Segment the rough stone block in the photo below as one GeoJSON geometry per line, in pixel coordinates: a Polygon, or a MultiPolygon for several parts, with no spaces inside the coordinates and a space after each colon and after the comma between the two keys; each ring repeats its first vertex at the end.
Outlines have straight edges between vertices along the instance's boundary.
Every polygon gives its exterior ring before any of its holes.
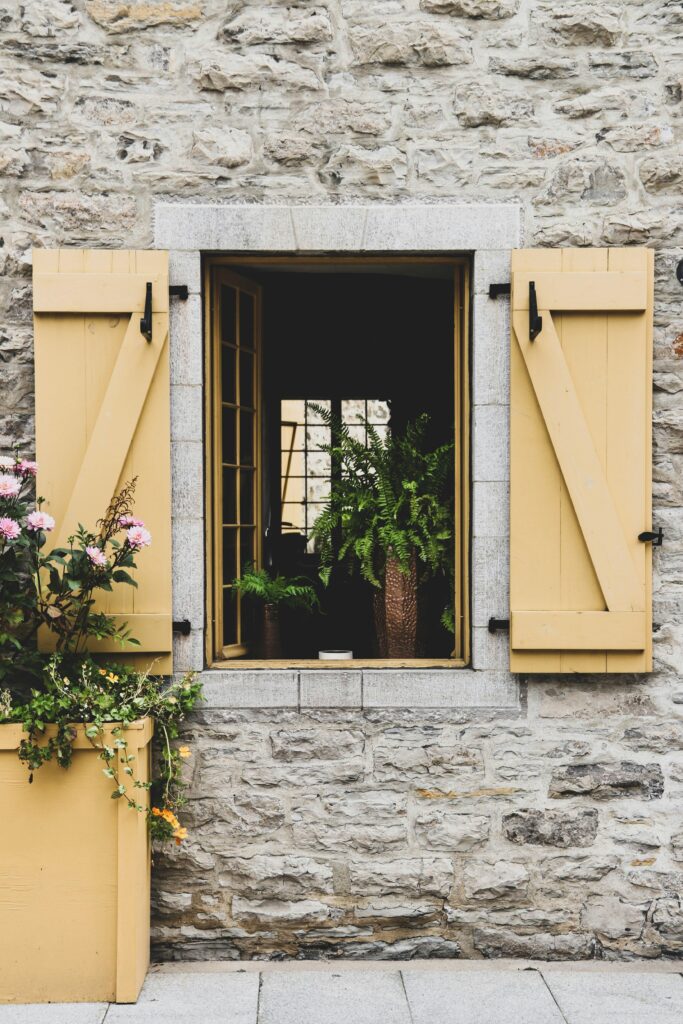
{"type": "Polygon", "coordinates": [[[349,861],[349,884],[351,894],[374,894],[403,893],[413,896],[428,895],[447,896],[453,883],[453,865],[449,858],[442,857],[410,857],[381,861],[355,860],[349,861]]]}
{"type": "Polygon", "coordinates": [[[508,840],[517,844],[546,845],[560,847],[585,847],[593,844],[597,835],[598,821],[597,811],[593,809],[583,809],[575,812],[567,812],[528,810],[519,810],[503,816],[502,823],[503,833],[508,840]]]}
{"type": "Polygon", "coordinates": [[[490,818],[486,815],[461,813],[450,807],[434,807],[417,813],[414,826],[415,834],[419,843],[432,849],[456,852],[465,852],[482,845],[487,841],[490,829],[490,818]]]}
{"type": "Polygon", "coordinates": [[[223,858],[221,865],[219,884],[229,889],[236,895],[252,896],[260,899],[269,898],[290,900],[315,893],[330,893],[332,889],[332,871],[329,866],[310,857],[290,855],[282,856],[257,855],[250,857],[223,858]]]}

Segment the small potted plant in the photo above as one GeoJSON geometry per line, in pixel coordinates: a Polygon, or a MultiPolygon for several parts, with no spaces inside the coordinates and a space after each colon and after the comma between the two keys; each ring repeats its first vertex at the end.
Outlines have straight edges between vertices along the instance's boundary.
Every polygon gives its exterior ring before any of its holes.
{"type": "Polygon", "coordinates": [[[7,884],[0,920],[0,1002],[136,1001],[149,959],[149,884],[150,838],[182,842],[187,834],[177,816],[183,802],[182,763],[191,751],[177,742],[180,722],[200,697],[200,686],[191,675],[171,682],[106,659],[94,659],[87,652],[89,639],[114,638],[123,646],[136,643],[126,627],[96,608],[96,596],[119,585],[135,586],[136,559],[153,541],[143,522],[133,516],[134,481],[116,494],[94,532],[80,525],[65,548],[47,550],[47,540],[56,522],[31,496],[35,463],[4,457],[0,462],[0,783],[8,828],[0,852],[0,871],[7,884]],[[39,627],[54,634],[56,654],[39,654],[35,641],[39,627]],[[157,759],[150,755],[154,729],[161,741],[157,759]]]}
{"type": "MultiPolygon", "coordinates": [[[[323,582],[328,585],[334,564],[343,563],[351,572],[357,568],[373,589],[373,604],[378,656],[393,658],[415,658],[417,653],[418,601],[419,585],[430,576],[441,574],[448,579],[452,592],[454,523],[453,494],[453,443],[446,444],[430,450],[425,440],[429,418],[425,413],[399,435],[389,432],[382,438],[371,424],[365,423],[368,444],[354,438],[347,427],[322,407],[314,407],[331,429],[332,443],[324,447],[340,470],[333,483],[329,503],[313,525],[313,535],[320,558],[320,572],[323,582]]],[[[447,611],[441,621],[447,622],[447,611]]]]}
{"type": "Polygon", "coordinates": [[[320,606],[314,587],[303,577],[287,577],[280,575],[273,576],[265,569],[258,569],[253,566],[248,566],[240,577],[233,581],[233,590],[247,600],[257,602],[261,611],[259,631],[258,656],[264,659],[277,659],[282,657],[280,618],[280,607],[284,606],[311,611],[320,606]]]}

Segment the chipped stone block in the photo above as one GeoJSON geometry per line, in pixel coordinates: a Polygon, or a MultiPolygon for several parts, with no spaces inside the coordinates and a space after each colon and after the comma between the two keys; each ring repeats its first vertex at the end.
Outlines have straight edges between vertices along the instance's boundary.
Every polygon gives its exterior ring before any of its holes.
{"type": "Polygon", "coordinates": [[[464,877],[464,889],[466,900],[483,900],[488,901],[513,896],[517,897],[526,895],[530,875],[522,864],[502,860],[494,862],[468,859],[465,866],[464,877]]]}
{"type": "Polygon", "coordinates": [[[646,800],[658,799],[663,795],[664,781],[661,767],[658,763],[643,764],[623,761],[615,764],[587,764],[565,765],[553,771],[549,788],[549,797],[560,798],[589,794],[594,799],[601,800],[616,799],[626,796],[636,796],[646,800]]]}
{"type": "Polygon", "coordinates": [[[420,0],[421,9],[431,13],[453,15],[457,17],[465,17],[476,19],[498,20],[512,17],[519,9],[519,0],[420,0]]]}
{"type": "Polygon", "coordinates": [[[366,792],[321,796],[318,801],[297,801],[292,808],[292,828],[295,845],[301,848],[344,851],[350,849],[368,853],[379,853],[390,847],[407,844],[406,795],[399,793],[370,791],[366,792]]]}
{"type": "Polygon", "coordinates": [[[466,30],[445,24],[437,24],[431,21],[412,20],[403,22],[394,21],[373,21],[352,27],[350,31],[350,40],[357,65],[400,65],[421,64],[428,67],[468,64],[472,59],[470,44],[471,34],[466,30]]]}
{"type": "Polygon", "coordinates": [[[335,760],[362,754],[364,747],[364,737],[359,731],[319,729],[288,729],[276,730],[270,734],[271,751],[274,760],[288,762],[292,761],[335,760]]]}
{"type": "Polygon", "coordinates": [[[585,847],[593,844],[597,835],[598,821],[597,810],[587,809],[574,812],[541,811],[525,809],[504,815],[502,821],[503,834],[512,843],[564,847],[585,847]]]}
{"type": "Polygon", "coordinates": [[[120,33],[153,27],[159,25],[184,28],[191,25],[202,17],[202,5],[200,0],[124,0],[86,0],[85,6],[86,14],[97,24],[111,33],[120,33]]]}

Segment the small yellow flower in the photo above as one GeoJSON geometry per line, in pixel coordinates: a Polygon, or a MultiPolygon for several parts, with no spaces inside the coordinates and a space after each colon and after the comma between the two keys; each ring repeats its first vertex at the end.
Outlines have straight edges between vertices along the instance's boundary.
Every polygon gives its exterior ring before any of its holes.
{"type": "Polygon", "coordinates": [[[107,674],[107,670],[103,669],[99,669],[99,674],[102,676],[106,676],[107,674]]]}
{"type": "Polygon", "coordinates": [[[180,845],[183,840],[187,838],[187,828],[183,827],[178,827],[173,833],[173,839],[175,837],[176,845],[180,845]]]}
{"type": "Polygon", "coordinates": [[[178,752],[181,758],[187,759],[187,758],[191,757],[191,752],[188,746],[184,745],[179,748],[178,752]]]}
{"type": "Polygon", "coordinates": [[[168,698],[168,703],[173,704],[177,703],[177,698],[176,698],[172,696],[168,698]]]}

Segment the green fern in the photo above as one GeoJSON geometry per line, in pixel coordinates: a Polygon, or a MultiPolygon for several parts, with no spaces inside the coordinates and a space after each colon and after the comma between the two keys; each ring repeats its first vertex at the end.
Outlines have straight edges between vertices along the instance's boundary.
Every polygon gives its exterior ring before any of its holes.
{"type": "Polygon", "coordinates": [[[340,471],[340,479],[334,481],[329,502],[314,524],[312,532],[320,559],[320,576],[328,584],[334,564],[343,563],[351,573],[357,567],[363,578],[376,588],[381,588],[387,557],[395,557],[404,573],[409,574],[413,553],[417,554],[421,577],[438,573],[446,574],[452,586],[454,526],[453,444],[449,443],[431,451],[426,449],[426,432],[429,418],[425,413],[408,426],[401,437],[390,434],[383,438],[372,425],[366,423],[367,446],[350,435],[348,428],[326,409],[313,405],[314,410],[331,429],[332,443],[323,447],[340,471]]]}
{"type": "Polygon", "coordinates": [[[315,590],[304,577],[295,577],[289,578],[279,575],[272,577],[266,569],[257,569],[252,566],[248,566],[241,577],[233,580],[233,588],[245,598],[257,600],[267,604],[281,604],[313,610],[319,607],[319,601],[315,590]]]}

